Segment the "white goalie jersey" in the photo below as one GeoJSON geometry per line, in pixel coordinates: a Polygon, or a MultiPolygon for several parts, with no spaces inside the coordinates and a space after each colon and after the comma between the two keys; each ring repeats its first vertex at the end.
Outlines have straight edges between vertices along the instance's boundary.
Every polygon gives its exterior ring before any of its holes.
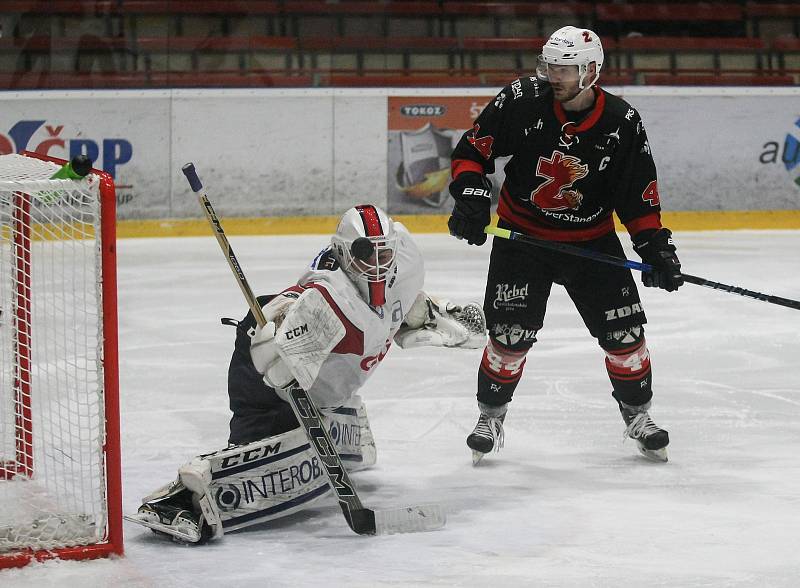
{"type": "Polygon", "coordinates": [[[285,291],[284,295],[294,292],[300,295],[289,309],[275,335],[282,357],[298,381],[321,407],[341,406],[361,387],[388,352],[393,338],[415,301],[424,281],[424,263],[422,255],[405,227],[399,223],[393,223],[398,236],[397,261],[392,276],[387,279],[385,293],[386,303],[380,307],[373,307],[365,302],[355,285],[339,267],[329,248],[323,250],[295,286],[285,291]]]}

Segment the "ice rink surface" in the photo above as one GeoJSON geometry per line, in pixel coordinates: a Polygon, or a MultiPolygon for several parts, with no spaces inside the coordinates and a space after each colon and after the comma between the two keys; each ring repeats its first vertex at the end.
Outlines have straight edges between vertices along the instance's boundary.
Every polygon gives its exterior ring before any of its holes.
{"type": "MultiPolygon", "coordinates": [[[[554,287],[545,321],[506,419],[506,447],[473,468],[464,440],[476,420],[475,378],[481,350],[392,349],[363,391],[378,449],[378,466],[353,476],[365,505],[378,509],[434,501],[446,505],[448,526],[437,532],[364,538],[351,533],[333,499],[290,518],[227,535],[219,542],[194,548],[172,544],[133,524],[125,524],[126,557],[112,561],[37,563],[25,569],[0,572],[1,587],[70,587],[523,586],[797,586],[800,579],[800,312],[688,284],[677,293],[641,288],[655,383],[653,418],[670,432],[669,464],[652,463],[639,456],[632,441],[623,444],[623,423],[611,395],[602,352],[586,331],[564,290],[554,287]]],[[[235,333],[219,317],[242,317],[247,308],[213,237],[204,238],[123,240],[119,242],[119,322],[124,498],[125,512],[134,513],[142,496],[175,477],[178,466],[194,455],[223,447],[227,438],[226,372],[235,333]]],[[[675,234],[684,272],[793,299],[800,299],[800,231],[737,231],[675,234]]],[[[324,236],[230,238],[252,286],[260,294],[289,286],[327,240],[324,236]]],[[[482,300],[489,247],[473,248],[443,234],[416,237],[427,259],[426,290],[459,301],[482,300]]]]}

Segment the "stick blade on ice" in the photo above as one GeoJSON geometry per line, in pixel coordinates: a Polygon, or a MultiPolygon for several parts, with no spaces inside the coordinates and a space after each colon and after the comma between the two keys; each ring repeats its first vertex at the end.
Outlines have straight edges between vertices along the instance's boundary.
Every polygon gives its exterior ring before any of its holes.
{"type": "Polygon", "coordinates": [[[386,535],[398,533],[409,533],[438,530],[446,524],[446,515],[442,506],[438,504],[429,504],[374,511],[376,535],[386,535]]]}

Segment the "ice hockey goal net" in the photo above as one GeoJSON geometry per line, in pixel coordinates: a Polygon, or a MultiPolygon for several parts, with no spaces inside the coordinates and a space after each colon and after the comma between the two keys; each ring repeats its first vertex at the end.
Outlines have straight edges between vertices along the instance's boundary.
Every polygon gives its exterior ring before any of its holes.
{"type": "Polygon", "coordinates": [[[84,559],[122,552],[118,390],[115,237],[115,192],[111,176],[94,170],[81,181],[49,179],[66,161],[27,153],[0,156],[0,568],[23,565],[36,558],[84,559]]]}

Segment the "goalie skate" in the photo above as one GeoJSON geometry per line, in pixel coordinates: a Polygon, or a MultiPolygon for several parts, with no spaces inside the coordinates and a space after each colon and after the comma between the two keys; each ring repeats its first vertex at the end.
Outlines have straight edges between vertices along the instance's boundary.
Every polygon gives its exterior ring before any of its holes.
{"type": "Polygon", "coordinates": [[[662,429],[655,424],[649,414],[650,402],[640,406],[632,406],[620,402],[619,406],[621,414],[626,425],[623,439],[631,438],[635,440],[640,453],[646,458],[658,462],[668,462],[668,457],[666,448],[669,443],[669,436],[667,431],[662,429]]]}
{"type": "Polygon", "coordinates": [[[201,543],[205,541],[201,523],[195,513],[182,509],[175,509],[171,507],[161,508],[155,508],[150,505],[142,505],[137,514],[123,517],[128,521],[136,523],[151,529],[156,533],[169,536],[176,542],[193,543],[201,543]]]}
{"type": "Polygon", "coordinates": [[[125,520],[139,524],[152,530],[157,534],[168,536],[177,542],[190,543],[203,543],[211,537],[211,530],[204,523],[203,515],[193,511],[191,492],[179,481],[174,481],[152,495],[152,500],[146,502],[140,506],[136,514],[124,516],[125,520]]]}

